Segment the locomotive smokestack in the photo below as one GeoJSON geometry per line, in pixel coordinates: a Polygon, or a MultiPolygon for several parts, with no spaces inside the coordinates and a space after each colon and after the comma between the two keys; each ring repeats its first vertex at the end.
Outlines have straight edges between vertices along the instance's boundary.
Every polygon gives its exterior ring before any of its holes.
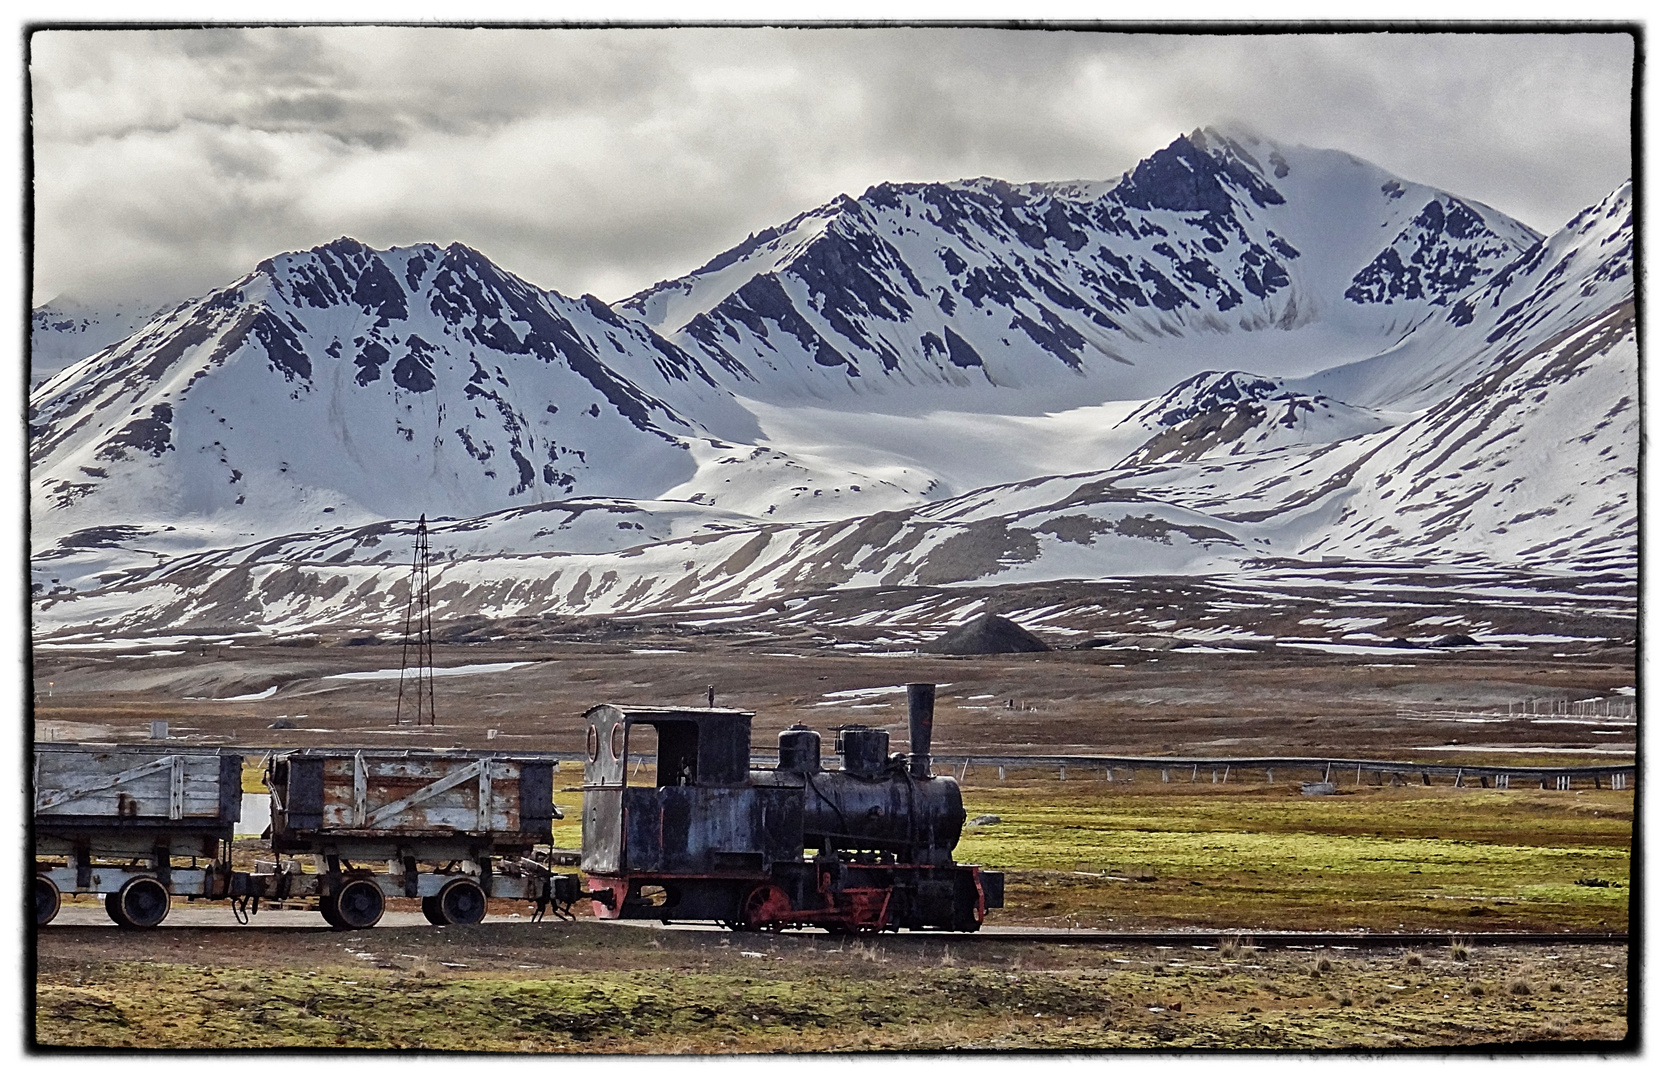
{"type": "Polygon", "coordinates": [[[913,777],[923,779],[930,777],[930,754],[935,696],[935,683],[914,683],[908,685],[910,752],[910,772],[913,777]]]}

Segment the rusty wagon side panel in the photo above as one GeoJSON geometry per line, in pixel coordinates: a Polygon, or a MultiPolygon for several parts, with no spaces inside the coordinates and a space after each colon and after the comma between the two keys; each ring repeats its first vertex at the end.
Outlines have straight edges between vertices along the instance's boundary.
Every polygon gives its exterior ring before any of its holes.
{"type": "Polygon", "coordinates": [[[299,751],[278,757],[272,765],[272,842],[275,851],[290,853],[336,851],[349,858],[354,850],[379,855],[394,850],[437,857],[470,858],[480,855],[524,853],[551,840],[552,767],[547,763],[479,756],[365,750],[353,752],[299,751]]]}

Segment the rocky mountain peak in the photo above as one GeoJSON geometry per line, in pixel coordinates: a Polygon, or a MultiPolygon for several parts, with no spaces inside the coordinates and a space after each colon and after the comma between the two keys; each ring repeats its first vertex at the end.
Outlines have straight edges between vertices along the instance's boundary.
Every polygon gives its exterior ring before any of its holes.
{"type": "Polygon", "coordinates": [[[1139,163],[1114,190],[1115,196],[1126,206],[1139,209],[1159,209],[1227,215],[1234,210],[1234,190],[1261,206],[1283,204],[1285,200],[1278,190],[1245,164],[1250,155],[1228,153],[1232,144],[1218,137],[1207,139],[1201,130],[1190,137],[1178,136],[1171,144],[1139,163]]]}

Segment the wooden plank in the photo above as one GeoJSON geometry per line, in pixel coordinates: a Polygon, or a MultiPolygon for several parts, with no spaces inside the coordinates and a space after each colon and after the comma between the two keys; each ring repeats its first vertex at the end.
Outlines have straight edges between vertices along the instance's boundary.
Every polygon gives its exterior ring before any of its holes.
{"type": "Polygon", "coordinates": [[[368,774],[373,777],[388,779],[400,778],[430,780],[446,775],[448,767],[469,759],[460,756],[455,758],[429,759],[394,759],[374,757],[367,762],[368,774]]]}
{"type": "Polygon", "coordinates": [[[179,820],[183,817],[184,789],[184,758],[179,755],[173,755],[170,760],[169,809],[169,819],[179,820]]]}
{"type": "MultiPolygon", "coordinates": [[[[164,765],[150,775],[112,786],[107,783],[97,785],[85,777],[73,778],[74,787],[46,782],[38,790],[41,798],[71,795],[78,791],[89,798],[100,796],[110,799],[122,794],[166,804],[170,797],[173,786],[170,767],[164,765]]],[[[186,804],[217,801],[220,788],[217,781],[185,772],[179,788],[182,798],[186,804]]]]}
{"type": "Polygon", "coordinates": [[[366,800],[367,778],[363,751],[361,751],[354,754],[353,763],[353,806],[352,821],[355,826],[364,826],[367,818],[367,807],[366,800]]]}

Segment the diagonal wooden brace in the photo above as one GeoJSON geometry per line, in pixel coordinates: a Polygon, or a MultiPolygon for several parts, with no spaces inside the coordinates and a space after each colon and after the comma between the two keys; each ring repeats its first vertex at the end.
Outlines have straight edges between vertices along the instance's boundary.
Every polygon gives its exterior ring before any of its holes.
{"type": "Polygon", "coordinates": [[[38,814],[54,807],[77,800],[93,793],[118,787],[140,777],[166,770],[170,771],[170,818],[182,817],[183,773],[183,759],[177,755],[170,755],[159,760],[129,769],[110,777],[100,779],[88,786],[38,794],[34,812],[38,814]]]}
{"type": "Polygon", "coordinates": [[[430,798],[477,777],[482,777],[482,790],[489,790],[489,778],[488,767],[491,759],[482,758],[461,769],[455,771],[399,800],[377,808],[367,814],[364,823],[366,827],[372,827],[397,816],[405,810],[430,798]]]}

